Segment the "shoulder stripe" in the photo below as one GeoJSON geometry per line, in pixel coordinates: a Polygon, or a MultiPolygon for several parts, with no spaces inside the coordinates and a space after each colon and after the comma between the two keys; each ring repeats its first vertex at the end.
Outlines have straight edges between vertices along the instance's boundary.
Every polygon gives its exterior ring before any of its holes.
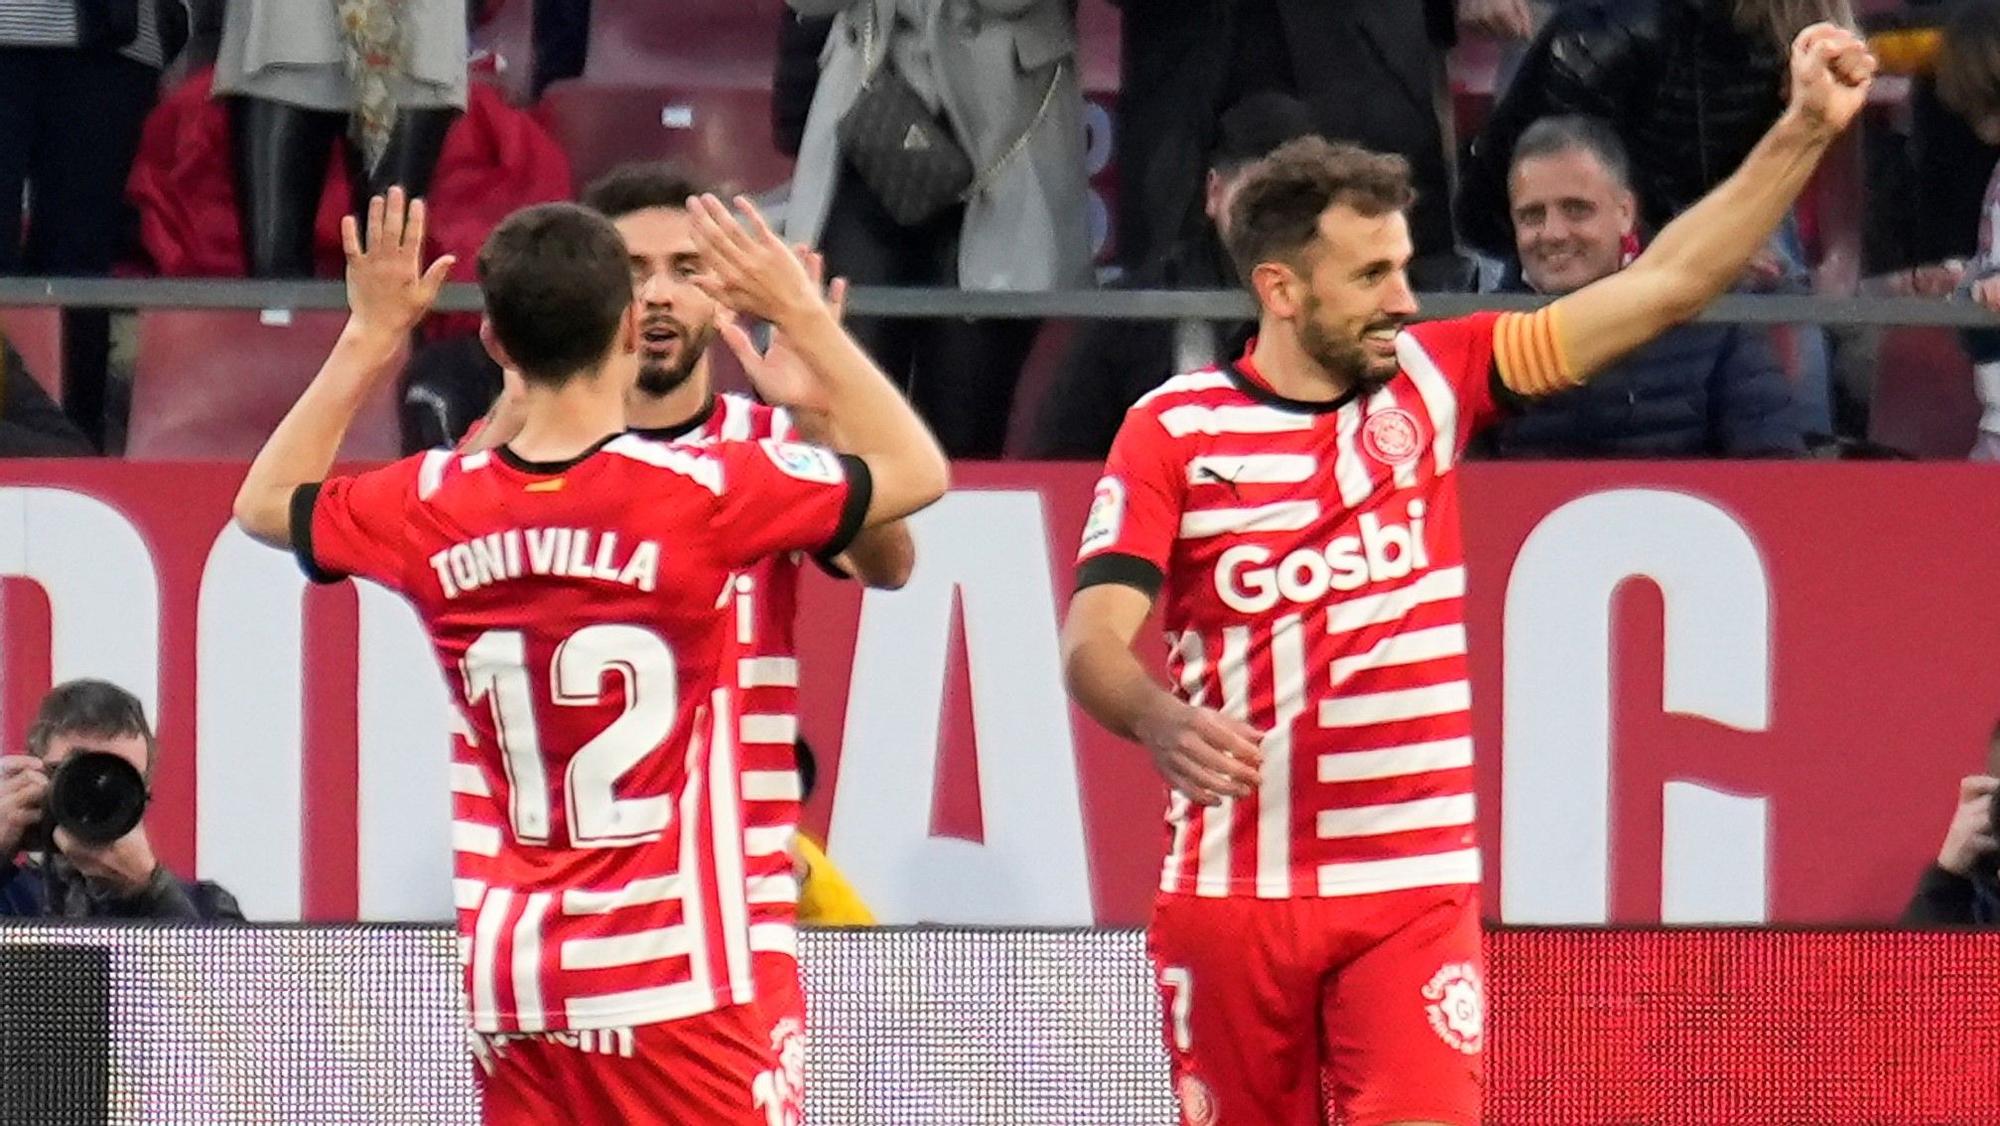
{"type": "Polygon", "coordinates": [[[616,439],[604,447],[604,451],[687,477],[719,497],[723,491],[722,463],[697,448],[675,447],[627,434],[616,439]]]}
{"type": "Polygon", "coordinates": [[[1455,462],[1458,418],[1458,397],[1450,382],[1413,334],[1404,333],[1397,340],[1397,353],[1402,368],[1415,385],[1432,425],[1435,471],[1440,475],[1450,472],[1455,462]]]}
{"type": "Polygon", "coordinates": [[[454,451],[447,447],[426,452],[419,469],[417,484],[417,492],[419,500],[428,500],[437,490],[441,484],[445,473],[454,456],[454,451]]]}
{"type": "Polygon", "coordinates": [[[1228,433],[1274,433],[1307,431],[1313,428],[1314,419],[1312,415],[1261,405],[1206,406],[1189,404],[1168,409],[1158,416],[1161,425],[1171,437],[1184,437],[1191,434],[1217,435],[1228,433]]]}
{"type": "Polygon", "coordinates": [[[742,441],[752,439],[752,413],[748,401],[736,395],[723,395],[721,399],[722,417],[720,429],[720,439],[727,441],[742,441]]]}
{"type": "Polygon", "coordinates": [[[1219,369],[1210,368],[1199,371],[1175,375],[1142,396],[1134,403],[1134,407],[1143,406],[1164,395],[1217,389],[1232,386],[1232,381],[1228,375],[1219,369]]]}

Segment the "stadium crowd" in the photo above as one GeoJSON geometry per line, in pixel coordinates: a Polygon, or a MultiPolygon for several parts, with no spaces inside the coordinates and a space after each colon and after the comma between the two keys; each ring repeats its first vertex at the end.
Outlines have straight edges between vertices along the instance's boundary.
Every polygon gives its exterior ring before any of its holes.
{"type": "MultiPolygon", "coordinates": [[[[432,246],[469,282],[475,249],[508,212],[573,196],[620,163],[670,158],[696,180],[746,190],[852,284],[994,291],[1239,288],[1219,230],[1237,170],[1285,140],[1311,133],[1404,156],[1417,186],[1412,277],[1420,291],[1559,295],[1622,267],[1669,220],[1729,174],[1782,110],[1785,44],[1816,19],[1865,28],[1888,73],[1868,116],[1739,283],[1738,292],[1859,296],[1894,293],[2000,304],[1987,218],[2000,123],[2000,1],[1712,0],[799,0],[662,5],[561,0],[87,0],[23,0],[0,9],[0,275],[283,279],[339,276],[338,217],[394,182],[430,200],[432,246]],[[911,125],[931,130],[923,161],[901,146],[911,125]]],[[[2000,336],[1992,332],[1702,323],[1669,334],[1590,387],[1540,405],[1480,445],[1485,457],[2000,457],[2000,336]]],[[[957,458],[1101,459],[1126,407],[1168,374],[1235,358],[1247,323],[855,317],[852,326],[957,458]]],[[[186,372],[175,321],[216,314],[0,307],[0,455],[248,456],[326,345],[307,317],[256,364],[289,368],[267,396],[241,396],[238,371],[186,372]]],[[[459,438],[500,389],[470,316],[435,314],[414,338],[397,405],[357,424],[367,451],[389,455],[459,438]]],[[[286,318],[241,314],[273,332],[286,318]]]]}

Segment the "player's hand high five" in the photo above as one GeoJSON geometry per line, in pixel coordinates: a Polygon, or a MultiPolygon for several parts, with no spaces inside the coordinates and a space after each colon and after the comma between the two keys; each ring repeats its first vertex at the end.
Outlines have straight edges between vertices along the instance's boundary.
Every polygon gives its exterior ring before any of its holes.
{"type": "MultiPolygon", "coordinates": [[[[775,327],[768,348],[760,351],[733,311],[726,306],[717,317],[718,331],[761,397],[768,403],[783,406],[798,414],[824,415],[827,398],[823,384],[791,344],[782,329],[775,327]]],[[[824,261],[819,253],[801,245],[792,250],[805,269],[815,290],[823,292],[826,310],[837,323],[843,317],[847,286],[844,279],[837,279],[823,289],[824,261]]]]}
{"type": "Polygon", "coordinates": [[[741,221],[714,195],[703,195],[687,201],[704,272],[694,283],[732,311],[783,326],[797,318],[825,313],[827,308],[820,283],[795,249],[782,241],[747,197],[737,196],[733,201],[741,221]]]}
{"type": "Polygon", "coordinates": [[[1865,105],[1878,63],[1858,34],[1828,22],[1808,26],[1794,40],[1791,52],[1789,108],[1815,127],[1837,134],[1845,129],[1865,105]]]}
{"type": "Polygon", "coordinates": [[[402,187],[391,187],[385,196],[372,197],[368,207],[365,245],[358,220],[352,215],[343,217],[341,231],[346,260],[346,282],[351,319],[355,327],[388,335],[407,334],[430,312],[456,260],[452,255],[441,256],[426,269],[421,264],[428,219],[424,200],[409,201],[402,187]]]}

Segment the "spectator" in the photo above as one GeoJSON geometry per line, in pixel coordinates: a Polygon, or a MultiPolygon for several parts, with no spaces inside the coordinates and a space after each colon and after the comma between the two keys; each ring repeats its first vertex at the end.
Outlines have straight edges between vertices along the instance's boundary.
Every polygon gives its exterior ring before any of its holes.
{"type": "MultiPolygon", "coordinates": [[[[1694,323],[1669,330],[1587,384],[1523,406],[1521,412],[1486,431],[1478,452],[1497,457],[1749,457],[1803,454],[1803,441],[1790,407],[1789,390],[1764,331],[1748,326],[1694,323]]],[[[1624,148],[1605,122],[1582,117],[1559,117],[1533,123],[1514,145],[1510,191],[1520,272],[1514,288],[1556,296],[1569,293],[1622,269],[1636,254],[1637,205],[1624,148]]]]}
{"type": "Polygon", "coordinates": [[[1997,726],[1989,739],[1987,773],[1961,779],[1956,809],[1936,862],[1922,875],[1916,892],[1904,913],[1902,923],[1913,926],[1958,925],[2000,926],[2000,845],[1993,816],[1996,790],[2000,785],[2000,730],[1997,726]]]}
{"type": "Polygon", "coordinates": [[[0,458],[91,456],[97,452],[88,439],[66,416],[26,369],[19,354],[0,337],[0,458]]]}
{"type": "Polygon", "coordinates": [[[782,12],[772,83],[772,122],[774,147],[782,154],[796,159],[800,150],[819,74],[819,60],[834,21],[833,16],[805,17],[787,9],[782,12]]]}
{"type": "MultiPolygon", "coordinates": [[[[1255,328],[1250,322],[1185,326],[1177,322],[1090,320],[1080,326],[1065,360],[1040,404],[1026,454],[1035,459],[1103,460],[1130,404],[1174,373],[1199,370],[1234,358],[1255,328]]],[[[1314,132],[1310,113],[1300,101],[1272,90],[1250,95],[1221,116],[1203,193],[1204,228],[1166,248],[1160,255],[1125,278],[1125,284],[1136,289],[1237,289],[1241,283],[1221,241],[1228,224],[1228,207],[1243,168],[1285,142],[1314,132]]]]}
{"type": "Polygon", "coordinates": [[[109,845],[89,845],[59,827],[38,849],[28,832],[42,822],[53,775],[75,755],[98,750],[124,759],[149,781],[158,755],[156,743],[139,701],[120,687],[98,680],[73,680],[57,686],[41,701],[27,736],[28,754],[0,756],[0,894],[0,916],[81,919],[142,919],[189,922],[243,919],[234,897],[212,882],[189,882],[170,873],[152,851],[143,823],[109,845]]]}
{"type": "Polygon", "coordinates": [[[398,184],[415,196],[426,196],[451,123],[467,104],[467,0],[235,0],[227,5],[213,87],[215,96],[229,99],[237,203],[249,274],[253,277],[312,277],[314,224],[334,144],[343,138],[355,207],[398,184]]]}
{"type": "MultiPolygon", "coordinates": [[[[969,290],[1045,290],[1088,286],[1092,281],[1082,118],[1072,6],[1069,0],[787,0],[801,17],[836,16],[800,148],[785,224],[788,239],[823,251],[829,272],[859,285],[954,287],[969,290]],[[951,145],[962,150],[973,176],[971,188],[954,196],[940,191],[923,200],[893,189],[934,182],[900,164],[902,152],[936,152],[951,145]],[[900,89],[907,115],[877,114],[900,89]],[[904,144],[905,128],[919,132],[922,149],[904,144]],[[857,166],[857,157],[877,172],[872,185],[857,166]],[[894,136],[882,137],[870,128],[892,121],[894,136]]],[[[910,398],[953,457],[992,458],[1000,455],[1020,373],[1039,325],[1025,320],[855,318],[851,330],[910,398]]]]}
{"type": "MultiPolygon", "coordinates": [[[[857,892],[816,841],[801,828],[793,837],[794,866],[799,884],[798,920],[801,925],[823,927],[875,926],[876,919],[857,892]]],[[[795,742],[802,801],[811,800],[817,776],[816,758],[808,742],[800,736],[795,742]]]]}

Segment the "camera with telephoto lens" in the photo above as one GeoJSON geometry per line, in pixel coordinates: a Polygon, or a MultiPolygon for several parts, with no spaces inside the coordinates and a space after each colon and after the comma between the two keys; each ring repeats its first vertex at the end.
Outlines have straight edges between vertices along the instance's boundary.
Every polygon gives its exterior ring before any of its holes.
{"type": "Polygon", "coordinates": [[[20,846],[27,851],[52,851],[54,830],[61,828],[86,845],[107,845],[129,834],[140,822],[150,797],[144,775],[125,758],[105,751],[80,748],[68,755],[52,774],[41,821],[29,829],[20,846]]]}

